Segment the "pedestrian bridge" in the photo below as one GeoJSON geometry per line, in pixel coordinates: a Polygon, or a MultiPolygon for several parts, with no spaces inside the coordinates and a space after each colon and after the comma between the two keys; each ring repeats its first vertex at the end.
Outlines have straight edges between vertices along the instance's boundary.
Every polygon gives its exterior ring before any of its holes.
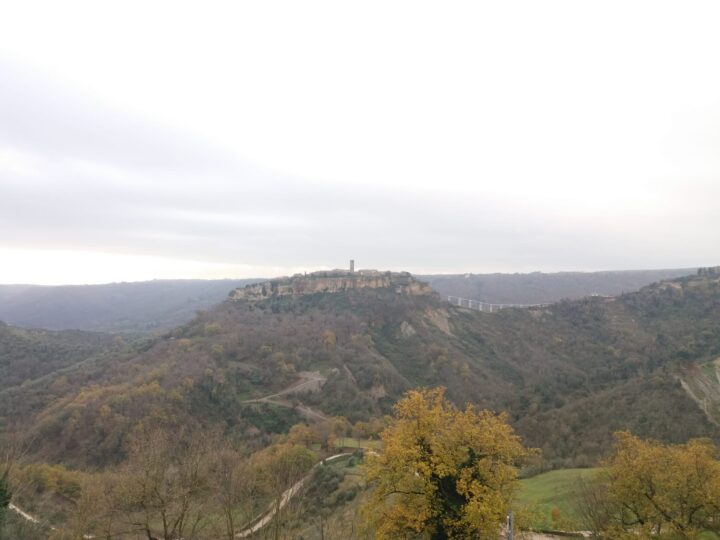
{"type": "Polygon", "coordinates": [[[502,309],[511,308],[524,308],[541,307],[549,305],[548,303],[532,304],[495,303],[491,303],[454,296],[447,296],[448,302],[459,307],[463,307],[484,312],[496,312],[502,309]]]}

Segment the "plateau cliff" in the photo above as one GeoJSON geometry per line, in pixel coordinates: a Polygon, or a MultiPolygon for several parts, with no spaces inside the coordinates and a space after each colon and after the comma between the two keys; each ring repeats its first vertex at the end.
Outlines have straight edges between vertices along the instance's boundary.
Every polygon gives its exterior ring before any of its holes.
{"type": "Polygon", "coordinates": [[[297,274],[291,277],[284,277],[235,289],[230,295],[231,299],[238,300],[258,301],[281,296],[298,296],[322,293],[336,293],[356,289],[394,289],[397,294],[408,295],[429,295],[434,292],[428,284],[417,280],[410,274],[406,272],[380,272],[376,270],[362,270],[355,272],[339,270],[316,272],[309,274],[297,274]]]}

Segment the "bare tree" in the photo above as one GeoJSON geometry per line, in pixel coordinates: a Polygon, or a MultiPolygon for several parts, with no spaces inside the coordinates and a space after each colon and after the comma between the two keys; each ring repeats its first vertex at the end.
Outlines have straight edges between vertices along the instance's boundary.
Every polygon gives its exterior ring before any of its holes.
{"type": "Polygon", "coordinates": [[[59,538],[66,538],[81,539],[91,535],[99,539],[111,540],[118,537],[127,532],[132,532],[132,528],[123,522],[123,517],[118,488],[127,478],[123,475],[116,473],[106,472],[90,476],[83,482],[81,491],[75,505],[75,509],[70,515],[66,524],[58,530],[55,536],[59,538]]]}
{"type": "Polygon", "coordinates": [[[578,516],[581,518],[584,528],[592,533],[594,538],[600,538],[602,533],[606,528],[612,518],[613,512],[610,502],[607,495],[607,483],[601,477],[589,479],[579,475],[576,481],[576,486],[574,500],[575,509],[578,516]]]}
{"type": "Polygon", "coordinates": [[[216,503],[223,517],[222,533],[230,540],[234,540],[244,524],[248,523],[256,513],[258,509],[257,504],[259,488],[259,481],[257,472],[247,460],[243,459],[239,452],[225,443],[215,454],[212,475],[212,486],[216,503]]]}
{"type": "Polygon", "coordinates": [[[21,438],[15,430],[7,430],[0,438],[0,540],[5,539],[5,529],[9,515],[11,501],[22,491],[25,486],[18,483],[14,473],[21,463],[28,450],[29,443],[21,438]]]}
{"type": "Polygon", "coordinates": [[[11,464],[3,464],[2,469],[0,472],[0,539],[4,537],[4,531],[9,510],[9,506],[12,498],[12,489],[11,491],[9,476],[11,468],[11,464]]]}
{"type": "Polygon", "coordinates": [[[189,540],[198,538],[210,497],[210,488],[207,456],[211,453],[207,439],[186,434],[172,434],[166,430],[142,431],[133,438],[127,464],[123,470],[124,482],[118,486],[114,495],[117,507],[126,515],[126,522],[150,540],[174,540],[178,538],[189,540]]]}
{"type": "Polygon", "coordinates": [[[265,529],[265,537],[280,540],[287,530],[290,518],[297,515],[301,497],[297,496],[301,492],[303,485],[303,480],[312,467],[315,460],[314,454],[309,450],[301,446],[289,444],[282,444],[270,447],[256,455],[253,464],[261,472],[263,485],[272,501],[272,523],[265,529]]]}

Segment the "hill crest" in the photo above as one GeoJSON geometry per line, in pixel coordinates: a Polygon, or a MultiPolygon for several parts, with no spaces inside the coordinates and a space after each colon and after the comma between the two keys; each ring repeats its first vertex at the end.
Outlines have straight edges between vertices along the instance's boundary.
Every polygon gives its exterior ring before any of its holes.
{"type": "Polygon", "coordinates": [[[285,296],[300,296],[321,293],[337,293],[357,289],[377,289],[394,288],[396,293],[407,295],[432,295],[433,291],[429,284],[415,279],[409,272],[382,272],[375,270],[360,270],[356,272],[341,270],[315,272],[308,274],[299,274],[289,277],[279,278],[260,283],[248,285],[242,288],[235,289],[230,295],[231,300],[241,300],[256,301],[285,296]]]}

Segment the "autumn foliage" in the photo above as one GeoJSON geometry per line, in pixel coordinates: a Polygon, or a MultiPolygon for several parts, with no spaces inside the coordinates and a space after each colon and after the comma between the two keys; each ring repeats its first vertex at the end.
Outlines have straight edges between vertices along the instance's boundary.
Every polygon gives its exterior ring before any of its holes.
{"type": "Polygon", "coordinates": [[[658,538],[689,539],[696,538],[704,531],[720,531],[720,463],[716,458],[717,449],[711,441],[702,439],[691,440],[685,444],[669,445],[652,440],[644,441],[626,432],[616,434],[617,442],[614,455],[606,464],[606,503],[610,508],[610,521],[603,532],[606,538],[658,538]]]}
{"type": "Polygon", "coordinates": [[[403,538],[419,534],[432,539],[456,538],[461,539],[496,537],[505,521],[512,497],[517,486],[518,466],[529,454],[502,415],[496,415],[488,411],[479,411],[470,406],[460,411],[444,398],[444,389],[410,391],[396,404],[394,422],[382,433],[383,453],[368,457],[367,473],[372,489],[365,507],[366,516],[378,539],[403,538]]]}

